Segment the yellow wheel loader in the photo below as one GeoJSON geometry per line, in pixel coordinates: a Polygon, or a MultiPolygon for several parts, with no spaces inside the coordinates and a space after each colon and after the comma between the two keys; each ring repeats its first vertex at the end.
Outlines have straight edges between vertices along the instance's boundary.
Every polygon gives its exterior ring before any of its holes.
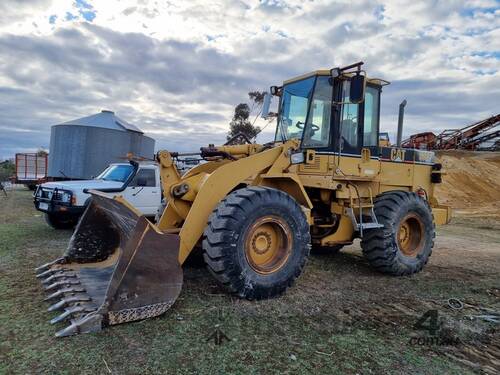
{"type": "Polygon", "coordinates": [[[430,257],[434,242],[435,224],[446,224],[450,219],[450,208],[439,205],[434,196],[434,186],[441,181],[441,166],[435,163],[433,152],[379,146],[380,93],[387,81],[366,77],[360,62],[347,67],[316,71],[284,82],[282,86],[271,86],[271,95],[279,99],[275,141],[262,145],[253,143],[203,147],[199,154],[206,161],[181,175],[176,167],[177,152],[160,151],[157,155],[166,205],[158,222],[154,225],[117,194],[92,191],[92,200],[78,224],[64,256],[37,269],[37,276],[49,293],[50,311],[63,311],[51,323],[67,320],[71,323],[55,335],[60,336],[99,331],[103,327],[160,315],[172,306],[182,288],[182,266],[195,247],[201,248],[209,271],[231,293],[246,299],[262,299],[281,295],[302,272],[311,249],[334,251],[360,237],[364,256],[376,270],[394,275],[408,275],[420,271],[430,257]]]}

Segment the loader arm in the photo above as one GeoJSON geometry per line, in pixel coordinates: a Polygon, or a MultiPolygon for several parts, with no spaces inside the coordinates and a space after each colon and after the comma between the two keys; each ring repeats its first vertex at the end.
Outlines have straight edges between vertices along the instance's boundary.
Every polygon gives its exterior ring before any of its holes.
{"type": "MultiPolygon", "coordinates": [[[[179,230],[180,243],[179,254],[179,264],[183,263],[201,237],[206,226],[209,216],[221,200],[236,187],[253,176],[257,176],[270,169],[279,169],[281,173],[290,166],[290,150],[298,147],[297,141],[293,140],[273,148],[231,161],[217,162],[213,161],[202,165],[187,173],[185,177],[179,178],[177,173],[171,171],[176,166],[171,164],[168,152],[159,153],[159,160],[162,169],[161,173],[167,205],[165,210],[158,224],[158,229],[165,233],[174,233],[179,230]]],[[[224,146],[224,152],[231,153],[231,146],[224,146]]],[[[236,151],[240,152],[241,147],[237,146],[236,151]]]]}

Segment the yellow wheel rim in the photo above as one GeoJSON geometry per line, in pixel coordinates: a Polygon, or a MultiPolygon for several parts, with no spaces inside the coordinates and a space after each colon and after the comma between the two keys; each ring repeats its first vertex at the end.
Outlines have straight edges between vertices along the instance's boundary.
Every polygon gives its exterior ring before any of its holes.
{"type": "Polygon", "coordinates": [[[292,234],[289,225],[281,218],[273,215],[269,215],[261,218],[251,225],[247,231],[245,238],[245,255],[248,262],[252,269],[261,274],[270,274],[279,270],[285,264],[291,253],[292,247],[292,234]]]}
{"type": "Polygon", "coordinates": [[[419,254],[422,249],[424,245],[424,226],[419,216],[412,213],[405,216],[401,222],[399,226],[398,233],[398,242],[399,248],[404,255],[411,257],[415,257],[419,254]]]}

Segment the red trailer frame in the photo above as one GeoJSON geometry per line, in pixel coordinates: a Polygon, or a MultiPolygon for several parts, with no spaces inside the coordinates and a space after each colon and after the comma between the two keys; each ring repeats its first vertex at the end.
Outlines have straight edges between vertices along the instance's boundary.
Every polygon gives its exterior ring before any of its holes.
{"type": "Polygon", "coordinates": [[[17,153],[15,156],[15,174],[14,183],[23,184],[32,190],[38,185],[47,181],[48,165],[48,154],[26,153],[17,153]]]}

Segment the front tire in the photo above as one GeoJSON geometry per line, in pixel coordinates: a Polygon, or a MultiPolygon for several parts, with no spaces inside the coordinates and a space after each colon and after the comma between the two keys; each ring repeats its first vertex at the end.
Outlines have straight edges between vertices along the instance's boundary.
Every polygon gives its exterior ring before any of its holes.
{"type": "Polygon", "coordinates": [[[63,215],[59,215],[51,213],[46,213],[45,215],[45,219],[48,225],[55,229],[73,229],[77,223],[78,219],[72,216],[63,215]]]}
{"type": "Polygon", "coordinates": [[[210,217],[204,236],[203,244],[204,258],[210,271],[221,284],[240,297],[250,299],[263,299],[281,295],[301,273],[310,251],[310,236],[308,222],[299,204],[289,195],[279,190],[265,187],[248,187],[234,191],[221,201],[210,217]]]}
{"type": "Polygon", "coordinates": [[[426,200],[412,192],[394,191],[382,194],[375,199],[374,210],[379,223],[385,227],[365,230],[361,245],[365,257],[372,266],[379,271],[394,275],[409,275],[419,272],[429,260],[434,245],[435,229],[431,208],[426,200]]]}

